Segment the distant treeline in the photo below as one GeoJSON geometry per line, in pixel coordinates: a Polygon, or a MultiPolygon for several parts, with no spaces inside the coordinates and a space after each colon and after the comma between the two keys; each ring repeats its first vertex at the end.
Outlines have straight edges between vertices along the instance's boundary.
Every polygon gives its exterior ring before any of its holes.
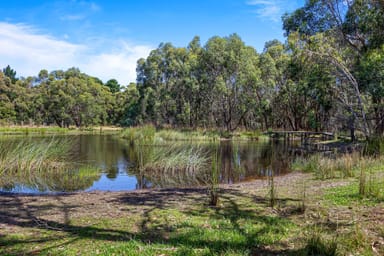
{"type": "Polygon", "coordinates": [[[203,46],[197,36],[186,47],[175,47],[170,43],[163,43],[146,58],[137,61],[137,82],[123,88],[113,79],[104,84],[98,79],[82,73],[74,67],[66,71],[41,71],[37,77],[17,79],[14,71],[8,65],[0,76],[0,119],[4,122],[85,126],[98,124],[135,125],[147,123],[170,127],[215,128],[232,131],[240,127],[254,129],[330,130],[335,131],[346,130],[351,132],[353,138],[356,130],[367,138],[374,135],[382,135],[384,129],[384,2],[371,0],[344,1],[340,0],[310,0],[301,8],[283,17],[283,25],[287,38],[285,43],[274,40],[266,43],[263,51],[258,54],[253,47],[247,46],[236,33],[226,37],[213,37],[203,46]]]}

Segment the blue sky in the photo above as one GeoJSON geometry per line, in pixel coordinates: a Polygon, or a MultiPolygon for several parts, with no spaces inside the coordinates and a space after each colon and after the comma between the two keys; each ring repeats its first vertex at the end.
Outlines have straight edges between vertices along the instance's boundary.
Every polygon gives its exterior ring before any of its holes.
{"type": "Polygon", "coordinates": [[[200,36],[202,45],[212,36],[227,36],[236,32],[247,44],[256,48],[258,52],[262,51],[265,42],[274,39],[284,40],[281,19],[283,13],[292,11],[304,5],[304,0],[172,0],[111,0],[107,1],[97,0],[90,1],[82,0],[59,0],[47,1],[39,0],[29,1],[14,0],[2,2],[0,9],[0,68],[9,65],[17,71],[18,76],[36,76],[41,69],[54,70],[75,67],[90,75],[100,77],[104,82],[113,77],[124,85],[136,80],[135,71],[137,58],[145,57],[162,42],[169,42],[178,47],[185,47],[195,35],[200,36]]]}

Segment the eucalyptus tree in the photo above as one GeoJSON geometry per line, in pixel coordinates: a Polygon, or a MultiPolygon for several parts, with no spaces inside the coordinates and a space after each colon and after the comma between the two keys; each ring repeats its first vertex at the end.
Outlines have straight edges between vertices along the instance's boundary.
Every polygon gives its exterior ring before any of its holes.
{"type": "Polygon", "coordinates": [[[106,124],[108,117],[108,109],[112,107],[111,102],[111,93],[108,88],[103,85],[99,80],[80,72],[80,69],[72,68],[64,72],[59,70],[48,73],[43,70],[40,72],[38,80],[40,82],[35,88],[43,97],[41,98],[37,97],[36,100],[41,104],[40,108],[44,109],[44,123],[49,124],[54,123],[61,127],[65,126],[74,125],[78,127],[99,124],[106,124]]]}
{"type": "Polygon", "coordinates": [[[259,113],[262,115],[265,129],[276,126],[280,127],[284,126],[285,122],[284,113],[286,109],[277,100],[278,96],[286,85],[288,81],[287,72],[287,68],[290,57],[283,44],[277,40],[273,40],[265,43],[264,51],[260,55],[260,60],[261,80],[263,84],[263,89],[256,92],[256,96],[259,102],[259,113]]]}
{"type": "Polygon", "coordinates": [[[254,48],[245,45],[245,44],[238,35],[234,34],[224,38],[218,37],[211,38],[204,47],[203,60],[203,69],[206,73],[205,82],[211,92],[209,100],[211,104],[210,113],[216,125],[229,131],[233,131],[240,125],[247,123],[247,115],[256,109],[259,102],[255,96],[258,89],[261,85],[259,63],[259,57],[254,48]]]}
{"type": "Polygon", "coordinates": [[[0,121],[11,122],[15,120],[16,114],[13,103],[9,96],[10,96],[11,92],[11,80],[9,77],[5,76],[3,72],[0,72],[0,121]]]}
{"type": "MultiPolygon", "coordinates": [[[[321,62],[326,62],[331,66],[333,66],[336,79],[333,87],[332,87],[345,108],[349,110],[351,117],[349,121],[352,132],[355,120],[366,138],[371,136],[373,132],[382,133],[377,128],[381,122],[380,114],[377,114],[373,124],[373,129],[370,120],[370,111],[372,105],[380,105],[381,96],[377,96],[372,86],[365,86],[363,76],[366,72],[359,72],[364,56],[374,49],[382,45],[384,39],[382,35],[382,29],[384,24],[383,11],[383,1],[365,0],[344,1],[340,0],[311,0],[306,2],[305,6],[297,10],[293,13],[284,17],[284,27],[288,35],[297,32],[300,34],[298,44],[304,48],[307,55],[321,62]]],[[[383,111],[377,107],[375,111],[383,111]]]]}
{"type": "Polygon", "coordinates": [[[169,43],[161,44],[157,49],[153,50],[147,58],[138,60],[137,73],[137,87],[140,97],[139,101],[140,107],[140,113],[138,116],[139,122],[152,122],[159,125],[165,125],[190,126],[195,124],[200,118],[200,112],[201,102],[199,98],[202,94],[201,89],[204,87],[199,85],[200,77],[200,52],[199,39],[195,38],[187,48],[182,47],[178,48],[169,43]]]}

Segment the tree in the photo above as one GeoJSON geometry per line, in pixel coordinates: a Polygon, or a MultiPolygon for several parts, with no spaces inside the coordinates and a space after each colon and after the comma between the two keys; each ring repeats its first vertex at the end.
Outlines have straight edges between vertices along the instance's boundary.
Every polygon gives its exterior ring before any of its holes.
{"type": "MultiPolygon", "coordinates": [[[[384,25],[384,1],[364,0],[343,1],[339,0],[312,0],[306,2],[305,6],[297,10],[292,14],[284,16],[284,28],[288,35],[299,31],[301,44],[306,46],[307,55],[321,61],[325,61],[334,66],[337,79],[333,88],[337,90],[339,98],[350,112],[352,120],[356,120],[365,136],[369,138],[373,133],[382,134],[381,122],[384,115],[382,108],[377,108],[380,100],[372,86],[365,86],[370,77],[363,77],[369,73],[364,72],[364,61],[373,50],[380,48],[384,41],[382,34],[382,29],[384,25]],[[374,120],[372,129],[370,118],[374,120]],[[370,96],[371,102],[365,99],[370,96]]],[[[351,132],[355,125],[351,121],[351,132]]],[[[376,86],[381,85],[376,82],[376,86]]]]}
{"type": "Polygon", "coordinates": [[[121,87],[120,85],[116,79],[112,79],[108,80],[105,84],[105,86],[107,86],[112,93],[116,93],[120,91],[121,87]]]}
{"type": "Polygon", "coordinates": [[[11,83],[10,78],[6,76],[1,72],[0,73],[0,121],[4,120],[9,122],[10,121],[14,121],[16,116],[16,113],[14,109],[14,106],[9,96],[11,92],[11,83]]]}
{"type": "Polygon", "coordinates": [[[259,60],[256,51],[252,48],[245,45],[238,35],[234,34],[226,38],[214,37],[207,42],[203,56],[204,68],[206,75],[206,82],[212,92],[210,100],[212,108],[211,112],[217,125],[229,131],[233,131],[240,125],[245,122],[245,118],[248,113],[255,108],[257,102],[255,100],[255,93],[260,83],[260,71],[258,67],[259,60]]]}
{"type": "Polygon", "coordinates": [[[11,82],[14,83],[17,81],[16,75],[16,71],[12,69],[8,64],[7,67],[3,69],[3,71],[4,75],[11,79],[11,82]]]}

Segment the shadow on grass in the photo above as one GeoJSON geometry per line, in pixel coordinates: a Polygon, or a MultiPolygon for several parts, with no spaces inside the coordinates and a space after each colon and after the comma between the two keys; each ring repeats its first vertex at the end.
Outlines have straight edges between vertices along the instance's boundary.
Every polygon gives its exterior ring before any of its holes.
{"type": "MultiPolygon", "coordinates": [[[[236,201],[244,197],[252,203],[264,205],[264,199],[251,197],[236,190],[221,190],[222,207],[212,208],[207,205],[207,189],[165,189],[150,191],[125,193],[114,197],[111,202],[117,205],[141,208],[143,214],[138,224],[139,230],[124,230],[124,228],[102,228],[94,226],[83,226],[71,224],[71,214],[82,207],[81,202],[77,204],[68,204],[63,199],[68,195],[52,196],[60,205],[51,205],[47,199],[43,204],[33,204],[33,197],[26,202],[17,195],[0,195],[0,224],[11,225],[26,228],[34,228],[52,231],[49,235],[43,238],[22,239],[11,236],[0,236],[0,246],[9,248],[6,253],[11,254],[20,254],[43,253],[60,246],[70,244],[82,239],[90,239],[100,241],[136,241],[145,246],[161,245],[177,249],[172,254],[187,255],[197,251],[204,251],[204,254],[217,255],[228,253],[236,253],[252,255],[297,255],[300,251],[292,250],[284,250],[276,251],[268,248],[273,244],[279,244],[293,225],[289,220],[280,216],[265,216],[265,212],[256,208],[242,205],[236,201]],[[39,217],[40,212],[50,208],[54,208],[61,212],[60,220],[50,220],[39,217]],[[42,249],[37,252],[28,250],[27,246],[14,246],[35,243],[42,244],[42,249]],[[174,213],[182,216],[175,222],[166,221],[166,218],[174,213]],[[162,217],[157,214],[166,215],[162,217]]],[[[128,209],[124,217],[129,218],[128,209]]]]}

